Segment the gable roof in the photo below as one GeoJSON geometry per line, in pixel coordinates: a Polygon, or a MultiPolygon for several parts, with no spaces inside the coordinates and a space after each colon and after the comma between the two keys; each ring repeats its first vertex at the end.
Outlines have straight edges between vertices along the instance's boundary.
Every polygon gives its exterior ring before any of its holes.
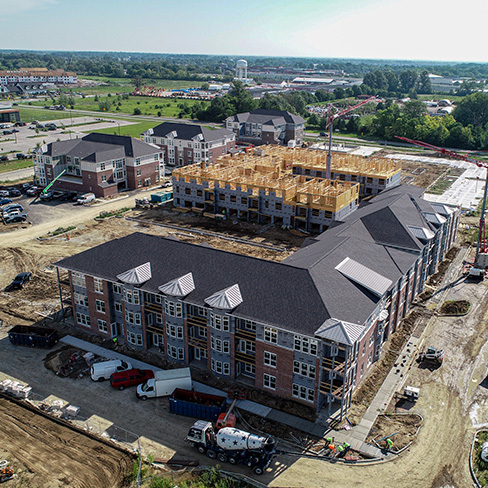
{"type": "Polygon", "coordinates": [[[146,135],[150,135],[158,137],[168,137],[168,135],[174,132],[174,138],[191,141],[200,136],[200,141],[205,142],[214,141],[228,137],[234,138],[235,136],[232,131],[225,129],[218,129],[212,130],[197,124],[189,124],[179,123],[165,122],[143,133],[146,135]]]}

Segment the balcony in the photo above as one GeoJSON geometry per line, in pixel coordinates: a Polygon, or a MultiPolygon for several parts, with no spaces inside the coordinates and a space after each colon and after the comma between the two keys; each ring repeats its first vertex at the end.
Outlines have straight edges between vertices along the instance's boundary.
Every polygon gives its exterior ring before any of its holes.
{"type": "Polygon", "coordinates": [[[157,304],[149,302],[144,302],[145,311],[148,312],[152,312],[156,313],[161,314],[163,313],[163,309],[161,304],[157,304]]]}
{"type": "Polygon", "coordinates": [[[191,346],[197,347],[201,349],[207,349],[207,340],[203,338],[191,336],[189,337],[188,338],[188,345],[191,346]]]}
{"type": "Polygon", "coordinates": [[[235,329],[235,338],[238,339],[242,339],[255,342],[256,338],[256,331],[253,331],[245,329],[235,329]]]}
{"type": "Polygon", "coordinates": [[[205,317],[196,316],[192,315],[188,315],[187,320],[187,324],[190,326],[195,326],[203,328],[207,328],[207,318],[205,317]]]}
{"type": "Polygon", "coordinates": [[[235,355],[235,359],[244,363],[255,365],[255,355],[250,354],[238,351],[236,351],[235,355]]]}

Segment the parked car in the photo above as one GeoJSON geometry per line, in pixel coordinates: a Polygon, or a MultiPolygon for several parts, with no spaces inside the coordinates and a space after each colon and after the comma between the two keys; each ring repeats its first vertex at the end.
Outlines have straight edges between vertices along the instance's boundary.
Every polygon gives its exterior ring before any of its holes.
{"type": "Polygon", "coordinates": [[[8,198],[1,198],[0,201],[0,206],[6,205],[12,203],[12,200],[8,198]]]}
{"type": "Polygon", "coordinates": [[[113,373],[110,378],[111,386],[116,389],[122,390],[127,387],[136,386],[143,383],[149,379],[154,378],[154,372],[151,370],[131,369],[129,370],[113,373]]]}
{"type": "Polygon", "coordinates": [[[22,127],[27,125],[26,122],[20,121],[17,122],[13,124],[15,125],[13,126],[18,127],[22,127]]]}
{"type": "Polygon", "coordinates": [[[26,283],[30,281],[31,276],[31,272],[22,272],[16,276],[10,285],[10,289],[19,289],[24,287],[26,283]]]}
{"type": "Polygon", "coordinates": [[[14,128],[12,130],[11,128],[11,133],[17,133],[20,131],[18,129],[14,128]]]}
{"type": "Polygon", "coordinates": [[[94,193],[86,193],[79,198],[77,199],[76,204],[81,205],[94,201],[95,199],[96,198],[94,193]]]}
{"type": "Polygon", "coordinates": [[[132,364],[128,362],[121,360],[110,360],[93,364],[90,369],[90,376],[93,381],[103,381],[110,378],[112,374],[118,372],[132,369],[132,364]]]}
{"type": "Polygon", "coordinates": [[[40,195],[40,199],[43,200],[48,201],[53,199],[54,191],[48,191],[45,193],[41,193],[40,195]]]}
{"type": "Polygon", "coordinates": [[[0,155],[0,160],[1,162],[5,162],[9,160],[8,156],[6,155],[2,155],[1,157],[0,155]]]}
{"type": "Polygon", "coordinates": [[[170,187],[172,186],[172,182],[171,181],[167,181],[162,183],[161,188],[165,188],[170,187]]]}
{"type": "Polygon", "coordinates": [[[9,214],[10,214],[15,211],[22,212],[23,212],[24,209],[23,208],[20,204],[10,204],[12,205],[8,205],[2,209],[4,215],[9,214]]]}
{"type": "Polygon", "coordinates": [[[8,190],[0,190],[0,197],[8,197],[10,195],[8,190]]]}
{"type": "Polygon", "coordinates": [[[60,198],[60,200],[65,201],[73,200],[73,199],[77,198],[78,193],[73,191],[69,192],[67,192],[63,194],[60,198]]]}
{"type": "Polygon", "coordinates": [[[8,188],[9,194],[9,195],[13,197],[20,196],[21,196],[21,191],[16,188],[8,188]]]}
{"type": "Polygon", "coordinates": [[[39,194],[42,190],[42,188],[35,186],[33,186],[28,189],[27,188],[26,194],[31,195],[29,196],[34,196],[39,194]]]}
{"type": "Polygon", "coordinates": [[[21,153],[17,153],[16,156],[16,158],[20,160],[21,159],[25,159],[28,157],[25,154],[21,153]]]}
{"type": "Polygon", "coordinates": [[[10,213],[3,217],[4,221],[7,225],[9,223],[13,223],[24,222],[27,218],[28,214],[27,213],[15,212],[15,211],[10,213]]]}
{"type": "Polygon", "coordinates": [[[10,130],[3,130],[3,135],[8,135],[12,134],[12,131],[10,130]]]}

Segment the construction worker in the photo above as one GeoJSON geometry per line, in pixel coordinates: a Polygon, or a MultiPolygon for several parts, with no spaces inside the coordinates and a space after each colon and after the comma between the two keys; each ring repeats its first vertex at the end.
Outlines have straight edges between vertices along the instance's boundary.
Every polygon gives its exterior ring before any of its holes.
{"type": "Polygon", "coordinates": [[[118,339],[119,338],[115,337],[111,340],[113,340],[114,347],[115,346],[118,344],[118,339]]]}
{"type": "Polygon", "coordinates": [[[388,449],[390,450],[393,444],[393,441],[389,438],[387,438],[386,441],[388,449]]]}

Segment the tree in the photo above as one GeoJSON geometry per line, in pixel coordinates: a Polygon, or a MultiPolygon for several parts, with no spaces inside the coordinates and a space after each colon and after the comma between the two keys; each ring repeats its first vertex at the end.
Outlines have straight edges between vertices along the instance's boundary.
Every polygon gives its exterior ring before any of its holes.
{"type": "Polygon", "coordinates": [[[318,127],[320,123],[320,120],[316,113],[312,113],[309,117],[307,121],[307,126],[314,127],[318,127]]]}
{"type": "Polygon", "coordinates": [[[423,116],[427,114],[426,105],[422,101],[414,100],[409,102],[405,103],[403,110],[403,114],[410,119],[414,118],[418,118],[423,116]]]}
{"type": "Polygon", "coordinates": [[[142,113],[140,109],[136,107],[135,109],[134,107],[133,114],[134,115],[141,115],[142,113]]]}
{"type": "Polygon", "coordinates": [[[112,105],[112,103],[110,100],[106,99],[99,102],[99,110],[102,111],[108,112],[110,109],[112,105]]]}
{"type": "Polygon", "coordinates": [[[400,73],[399,77],[400,83],[401,88],[404,93],[408,93],[410,89],[414,88],[418,77],[417,72],[414,70],[405,70],[400,73]]]}
{"type": "Polygon", "coordinates": [[[421,94],[427,94],[432,93],[432,87],[431,82],[428,71],[424,70],[420,75],[417,81],[417,92],[421,94]]]}
{"type": "Polygon", "coordinates": [[[462,99],[461,101],[453,112],[453,117],[464,126],[471,124],[474,126],[485,126],[488,122],[488,95],[480,92],[477,92],[462,99]]]}
{"type": "Polygon", "coordinates": [[[131,82],[135,89],[135,91],[139,91],[143,83],[143,77],[138,74],[137,74],[132,78],[131,82]]]}
{"type": "Polygon", "coordinates": [[[345,98],[346,94],[345,90],[343,88],[337,87],[339,88],[334,89],[333,93],[334,93],[335,98],[339,100],[345,98]]]}

